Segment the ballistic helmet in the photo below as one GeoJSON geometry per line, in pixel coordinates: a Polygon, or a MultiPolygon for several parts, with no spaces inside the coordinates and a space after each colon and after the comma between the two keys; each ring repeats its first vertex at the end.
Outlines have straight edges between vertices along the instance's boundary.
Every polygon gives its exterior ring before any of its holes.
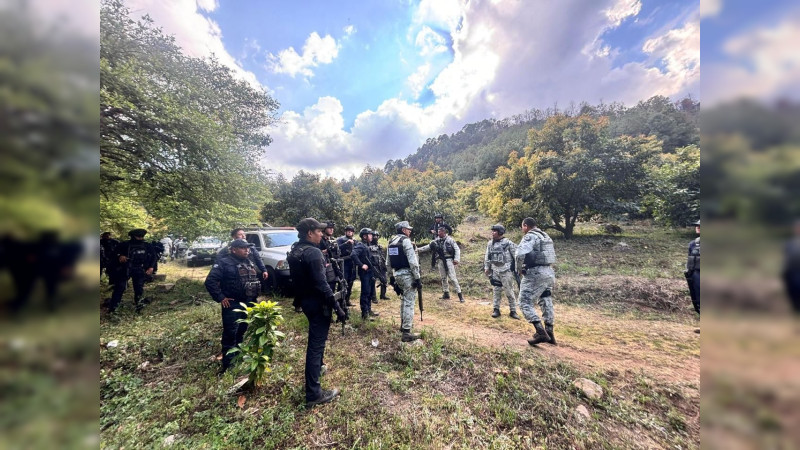
{"type": "Polygon", "coordinates": [[[359,233],[359,236],[363,239],[364,236],[368,234],[372,234],[372,230],[369,228],[362,228],[359,233]]]}
{"type": "Polygon", "coordinates": [[[505,227],[501,224],[497,223],[499,224],[496,224],[491,227],[491,231],[497,231],[499,235],[504,235],[506,231],[505,227]]]}

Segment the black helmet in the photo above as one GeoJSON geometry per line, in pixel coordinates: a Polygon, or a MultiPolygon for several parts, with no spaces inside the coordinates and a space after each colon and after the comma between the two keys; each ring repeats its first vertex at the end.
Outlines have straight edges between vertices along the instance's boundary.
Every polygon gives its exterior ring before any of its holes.
{"type": "Polygon", "coordinates": [[[326,224],[326,228],[335,228],[335,222],[333,221],[327,221],[326,224]]]}
{"type": "Polygon", "coordinates": [[[363,239],[364,236],[368,234],[372,234],[372,230],[368,228],[362,228],[359,233],[359,236],[363,239]]]}
{"type": "Polygon", "coordinates": [[[434,216],[435,220],[437,218],[442,218],[443,220],[443,214],[441,213],[436,213],[434,216]]]}
{"type": "Polygon", "coordinates": [[[496,231],[499,233],[497,234],[504,235],[506,231],[506,230],[504,226],[500,224],[496,224],[491,227],[491,231],[496,231]]]}
{"type": "Polygon", "coordinates": [[[353,226],[352,225],[348,225],[343,229],[346,231],[353,231],[355,230],[353,226]]]}
{"type": "Polygon", "coordinates": [[[381,235],[380,232],[373,230],[372,231],[373,237],[376,239],[380,238],[381,235]]]}
{"type": "Polygon", "coordinates": [[[147,234],[147,230],[139,228],[140,229],[134,229],[129,231],[128,234],[131,237],[138,237],[142,238],[147,234]]]}
{"type": "Polygon", "coordinates": [[[697,220],[697,221],[693,223],[693,225],[699,227],[700,225],[700,219],[697,220]]]}

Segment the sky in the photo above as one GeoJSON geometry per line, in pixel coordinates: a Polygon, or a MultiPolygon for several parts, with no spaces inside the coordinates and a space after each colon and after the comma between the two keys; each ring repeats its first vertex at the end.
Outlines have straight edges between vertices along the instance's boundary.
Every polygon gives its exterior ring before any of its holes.
{"type": "MultiPolygon", "coordinates": [[[[489,118],[503,119],[531,108],[568,107],[570,103],[621,102],[629,106],[658,94],[677,100],[689,94],[702,101],[722,101],[729,96],[728,85],[747,90],[751,80],[767,62],[752,56],[753,47],[779,53],[791,64],[792,52],[778,49],[779,39],[764,32],[763,24],[779,28],[784,15],[749,6],[752,2],[702,1],[592,0],[388,0],[364,2],[349,1],[185,0],[124,0],[135,16],[147,14],[190,55],[203,57],[213,54],[239,77],[264,90],[281,104],[278,123],[269,131],[274,141],[265,151],[262,165],[289,178],[301,170],[341,179],[360,174],[366,165],[381,167],[390,159],[405,158],[429,138],[456,132],[466,124],[489,118]],[[701,94],[700,63],[700,28],[703,24],[703,59],[725,79],[725,84],[705,83],[701,94]],[[746,17],[757,18],[750,27],[737,25],[746,17]]],[[[783,83],[778,76],[760,94],[774,92],[783,83]]]]}

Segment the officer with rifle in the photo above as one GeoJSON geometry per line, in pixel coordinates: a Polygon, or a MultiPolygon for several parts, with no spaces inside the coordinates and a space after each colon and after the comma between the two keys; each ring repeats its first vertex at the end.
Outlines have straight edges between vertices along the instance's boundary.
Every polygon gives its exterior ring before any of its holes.
{"type": "Polygon", "coordinates": [[[109,313],[114,313],[121,302],[122,296],[126,289],[128,280],[132,279],[134,294],[134,302],[136,313],[140,312],[144,303],[142,298],[146,277],[153,274],[156,256],[152,246],[143,240],[147,232],[142,228],[129,231],[130,240],[121,243],[116,246],[109,261],[109,268],[114,289],[108,307],[109,313]]]}
{"type": "MultiPolygon", "coordinates": [[[[326,279],[336,297],[336,301],[349,319],[349,312],[345,300],[347,289],[346,283],[342,269],[342,262],[336,238],[333,236],[335,228],[335,222],[327,220],[319,247],[325,259],[326,279]]],[[[341,321],[343,336],[344,332],[345,321],[341,321]]]]}
{"type": "Polygon", "coordinates": [[[460,262],[460,249],[455,240],[448,235],[452,230],[448,224],[443,224],[437,229],[438,237],[429,244],[418,249],[419,253],[432,252],[432,267],[437,264],[440,276],[443,293],[442,299],[450,299],[448,279],[453,282],[455,288],[460,302],[464,304],[464,300],[456,274],[455,268],[460,262]]]}
{"type": "Polygon", "coordinates": [[[354,232],[354,227],[348,224],[345,228],[345,235],[338,238],[336,242],[339,248],[340,257],[343,261],[343,265],[344,277],[347,284],[346,305],[349,307],[354,306],[351,302],[352,287],[356,277],[356,268],[361,265],[361,262],[355,259],[352,254],[353,249],[355,242],[353,238],[354,232]]]}
{"type": "Polygon", "coordinates": [[[361,315],[362,319],[367,320],[372,320],[380,314],[372,311],[372,299],[374,295],[375,287],[375,279],[379,274],[373,262],[372,256],[369,248],[372,241],[372,230],[368,228],[362,228],[359,233],[360,241],[355,243],[352,254],[353,258],[358,260],[361,264],[358,268],[358,272],[361,285],[360,301],[361,315]]]}
{"type": "Polygon", "coordinates": [[[325,347],[334,311],[339,321],[346,321],[346,312],[337,304],[335,295],[326,279],[325,259],[319,247],[323,234],[322,230],[325,226],[313,218],[307,218],[300,221],[296,226],[300,240],[293,245],[287,258],[292,276],[292,283],[294,294],[309,322],[309,331],[305,367],[305,396],[307,409],[333,400],[339,393],[338,389],[321,390],[320,376],[325,347]]]}
{"type": "Polygon", "coordinates": [[[420,267],[414,247],[409,237],[413,229],[407,220],[395,224],[396,234],[390,239],[387,249],[387,267],[392,275],[389,282],[395,289],[402,299],[401,306],[401,342],[409,342],[419,339],[420,335],[412,332],[414,309],[415,290],[420,303],[421,317],[423,308],[421,293],[420,267]]]}
{"type": "Polygon", "coordinates": [[[516,250],[515,261],[518,272],[522,277],[518,302],[525,318],[533,325],[536,331],[532,339],[527,340],[531,346],[546,342],[555,345],[556,341],[553,333],[554,319],[552,292],[555,280],[555,273],[552,266],[557,261],[552,240],[545,232],[538,228],[535,219],[527,217],[520,223],[524,235],[516,250]],[[539,304],[546,327],[542,326],[541,320],[534,307],[534,301],[539,304]]]}
{"type": "MultiPolygon", "coordinates": [[[[378,243],[381,234],[377,231],[373,230],[373,236],[371,244],[369,248],[372,256],[374,266],[377,268],[378,273],[377,277],[380,290],[380,294],[379,299],[384,300],[388,300],[388,297],[386,296],[388,275],[386,266],[385,251],[378,243]]],[[[372,301],[373,303],[377,303],[376,293],[374,291],[372,301]]]]}
{"type": "Polygon", "coordinates": [[[516,310],[516,301],[518,294],[519,281],[515,276],[515,256],[516,248],[515,244],[504,236],[506,231],[504,225],[496,224],[491,227],[492,239],[488,242],[484,260],[484,270],[486,275],[490,277],[490,282],[493,287],[493,309],[492,318],[500,318],[500,305],[502,296],[504,292],[509,302],[510,318],[520,320],[516,310]]]}

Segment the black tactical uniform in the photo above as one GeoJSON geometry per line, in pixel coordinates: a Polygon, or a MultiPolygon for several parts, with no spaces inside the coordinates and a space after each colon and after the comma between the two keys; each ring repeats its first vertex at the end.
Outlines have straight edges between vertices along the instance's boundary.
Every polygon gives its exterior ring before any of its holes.
{"type": "MultiPolygon", "coordinates": [[[[356,268],[362,265],[362,264],[358,257],[352,254],[354,245],[348,241],[355,239],[345,236],[338,237],[337,242],[340,256],[343,261],[343,268],[344,276],[347,286],[346,302],[347,306],[354,306],[351,302],[351,297],[353,284],[356,278],[356,268]]],[[[345,227],[345,231],[354,231],[354,227],[350,226],[345,227]]]]}
{"type": "Polygon", "coordinates": [[[114,287],[109,306],[109,312],[114,312],[120,304],[123,294],[127,287],[128,278],[132,280],[134,292],[134,302],[137,312],[141,310],[143,289],[148,270],[152,271],[156,257],[152,246],[143,240],[146,230],[142,229],[137,229],[129,231],[130,240],[118,244],[109,263],[114,287]]]}
{"type": "MultiPolygon", "coordinates": [[[[688,256],[685,275],[689,287],[691,299],[696,312],[700,313],[700,239],[699,237],[689,243],[688,256]]],[[[697,221],[694,225],[699,228],[701,221],[697,221]]]]}
{"type": "Polygon", "coordinates": [[[375,286],[375,275],[373,271],[372,256],[369,249],[370,243],[366,240],[366,236],[372,234],[371,230],[367,228],[363,228],[359,234],[362,240],[355,243],[352,255],[353,259],[361,262],[357,267],[361,286],[360,301],[361,315],[363,319],[378,316],[378,313],[372,312],[372,303],[371,301],[374,296],[375,286]],[[363,265],[368,265],[367,271],[363,269],[363,265]]]}
{"type": "MultiPolygon", "coordinates": [[[[205,281],[205,287],[213,299],[220,304],[225,298],[229,299],[228,308],[223,304],[221,310],[223,329],[221,341],[223,359],[222,360],[222,372],[229,368],[234,356],[227,352],[243,341],[244,334],[247,329],[247,323],[238,323],[238,320],[246,317],[246,313],[235,311],[243,309],[240,303],[251,304],[255,301],[260,291],[261,286],[255,265],[248,257],[241,258],[232,253],[216,260],[205,281]]],[[[231,248],[245,248],[250,247],[246,241],[236,240],[231,243],[231,248]]]]}
{"type": "MultiPolygon", "coordinates": [[[[106,232],[101,236],[100,243],[100,264],[101,276],[111,265],[110,261],[112,257],[114,250],[119,243],[119,241],[110,237],[110,233],[106,232]]],[[[110,278],[110,273],[109,275],[109,284],[113,284],[113,282],[110,278]]]]}

